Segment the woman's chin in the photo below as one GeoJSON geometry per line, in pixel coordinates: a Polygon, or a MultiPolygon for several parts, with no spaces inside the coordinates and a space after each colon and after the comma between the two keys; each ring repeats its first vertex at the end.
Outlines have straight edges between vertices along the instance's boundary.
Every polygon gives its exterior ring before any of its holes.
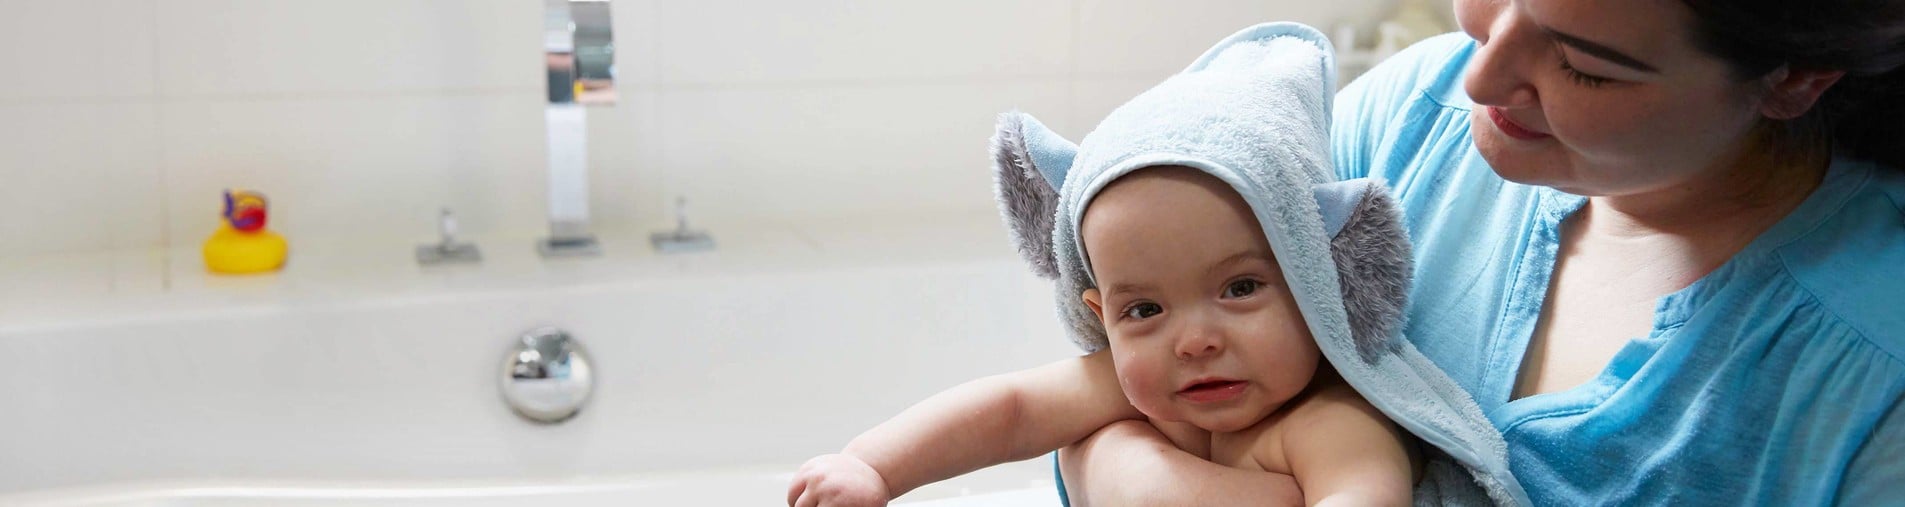
{"type": "Polygon", "coordinates": [[[1532,147],[1496,131],[1493,125],[1478,119],[1470,125],[1476,150],[1498,176],[1505,180],[1525,185],[1560,186],[1565,183],[1558,175],[1564,172],[1565,162],[1556,161],[1550,152],[1553,146],[1532,147]]]}

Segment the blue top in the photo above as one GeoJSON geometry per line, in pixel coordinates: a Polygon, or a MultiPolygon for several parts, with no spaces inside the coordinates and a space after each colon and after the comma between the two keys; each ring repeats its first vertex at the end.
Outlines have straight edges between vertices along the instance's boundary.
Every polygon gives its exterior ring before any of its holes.
{"type": "Polygon", "coordinates": [[[1418,262],[1405,335],[1475,398],[1508,443],[1511,469],[1537,504],[1875,504],[1905,502],[1905,318],[1905,171],[1836,159],[1820,187],[1801,205],[1716,271],[1658,302],[1652,331],[1627,343],[1597,377],[1574,389],[1509,401],[1523,356],[1536,324],[1556,259],[1559,223],[1586,200],[1551,189],[1508,182],[1495,175],[1473,147],[1463,73],[1476,44],[1457,32],[1424,41],[1389,59],[1338,93],[1334,117],[1333,153],[1341,178],[1372,176],[1389,180],[1406,215],[1418,262]]]}

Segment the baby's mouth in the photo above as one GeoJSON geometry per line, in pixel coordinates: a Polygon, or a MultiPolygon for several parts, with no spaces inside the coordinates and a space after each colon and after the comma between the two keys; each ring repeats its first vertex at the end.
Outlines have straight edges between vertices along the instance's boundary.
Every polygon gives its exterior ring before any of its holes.
{"type": "Polygon", "coordinates": [[[1242,393],[1248,384],[1241,380],[1213,379],[1195,382],[1178,391],[1178,395],[1190,401],[1201,403],[1226,401],[1235,398],[1242,393]]]}

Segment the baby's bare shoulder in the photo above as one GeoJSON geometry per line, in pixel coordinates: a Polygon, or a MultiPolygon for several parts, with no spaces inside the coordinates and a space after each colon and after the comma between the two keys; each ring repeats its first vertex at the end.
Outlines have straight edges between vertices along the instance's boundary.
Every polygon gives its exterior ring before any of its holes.
{"type": "Polygon", "coordinates": [[[1400,429],[1353,389],[1341,382],[1334,385],[1321,385],[1289,402],[1250,431],[1250,454],[1267,469],[1289,473],[1291,461],[1307,450],[1317,450],[1316,442],[1342,442],[1346,440],[1396,440],[1400,440],[1400,429]]]}
{"type": "Polygon", "coordinates": [[[1258,450],[1275,449],[1276,456],[1297,480],[1308,497],[1325,498],[1343,495],[1353,504],[1407,504],[1411,485],[1417,473],[1418,459],[1411,437],[1345,384],[1318,387],[1287,406],[1273,431],[1275,442],[1259,442],[1258,450]]]}
{"type": "Polygon", "coordinates": [[[1254,447],[1259,453],[1272,453],[1277,456],[1263,456],[1274,461],[1287,462],[1295,459],[1295,455],[1307,449],[1328,448],[1319,444],[1327,442],[1384,441],[1401,442],[1403,435],[1399,428],[1377,409],[1346,384],[1337,383],[1329,386],[1321,386],[1293,400],[1266,421],[1267,425],[1258,433],[1254,447]]]}
{"type": "Polygon", "coordinates": [[[1388,433],[1395,424],[1347,384],[1337,383],[1332,385],[1323,386],[1294,401],[1293,405],[1285,408],[1287,414],[1281,424],[1287,437],[1315,437],[1321,434],[1333,434],[1388,433]]]}

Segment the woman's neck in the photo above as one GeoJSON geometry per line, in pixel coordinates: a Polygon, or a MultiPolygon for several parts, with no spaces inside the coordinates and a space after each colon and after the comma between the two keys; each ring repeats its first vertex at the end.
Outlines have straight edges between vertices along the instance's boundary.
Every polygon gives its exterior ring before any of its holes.
{"type": "Polygon", "coordinates": [[[1580,213],[1582,232],[1602,239],[1636,239],[1669,237],[1681,240],[1722,245],[1736,243],[1739,249],[1798,207],[1822,181],[1830,163],[1830,155],[1822,154],[1781,164],[1744,157],[1729,157],[1730,161],[1712,166],[1684,182],[1662,189],[1632,195],[1592,197],[1580,213]]]}
{"type": "Polygon", "coordinates": [[[1564,225],[1564,239],[1573,246],[1570,251],[1595,257],[1660,284],[1650,292],[1677,291],[1722,265],[1799,206],[1820,184],[1831,160],[1823,155],[1811,160],[1779,167],[1761,161],[1755,168],[1751,162],[1719,165],[1680,185],[1642,194],[1594,197],[1564,225]]]}

